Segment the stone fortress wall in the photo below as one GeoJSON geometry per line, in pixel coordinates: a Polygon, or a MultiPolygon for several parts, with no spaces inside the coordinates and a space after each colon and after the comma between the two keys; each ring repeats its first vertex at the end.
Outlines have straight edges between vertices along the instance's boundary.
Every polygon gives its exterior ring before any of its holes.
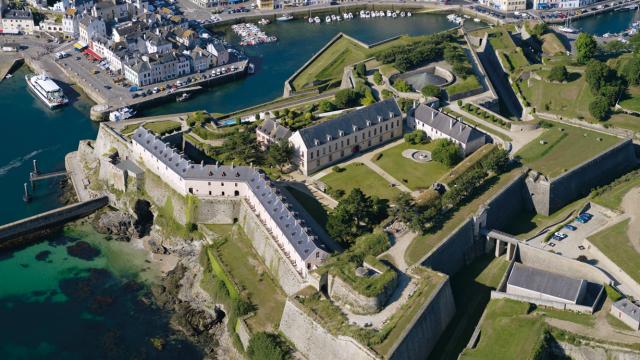
{"type": "Polygon", "coordinates": [[[328,275],[328,290],[329,296],[333,301],[355,313],[360,314],[369,314],[376,313],[382,310],[390,296],[393,294],[397,286],[397,280],[385,288],[387,289],[377,296],[366,296],[359,293],[355,290],[347,283],[338,276],[328,275]]]}

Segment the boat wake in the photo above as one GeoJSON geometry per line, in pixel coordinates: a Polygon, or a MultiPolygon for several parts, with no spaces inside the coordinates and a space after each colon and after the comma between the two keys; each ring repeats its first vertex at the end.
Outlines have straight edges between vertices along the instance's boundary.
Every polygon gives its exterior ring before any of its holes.
{"type": "Polygon", "coordinates": [[[4,176],[5,175],[11,170],[15,168],[20,167],[24,162],[28,161],[35,156],[47,150],[48,149],[40,149],[38,150],[32,151],[32,152],[26,155],[12,160],[7,164],[1,167],[0,168],[0,177],[4,176]]]}

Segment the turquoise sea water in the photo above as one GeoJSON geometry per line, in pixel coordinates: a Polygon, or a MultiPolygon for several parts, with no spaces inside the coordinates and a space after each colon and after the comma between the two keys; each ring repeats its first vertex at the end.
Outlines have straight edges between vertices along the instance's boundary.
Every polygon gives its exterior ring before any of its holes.
{"type": "MultiPolygon", "coordinates": [[[[108,241],[85,225],[75,227],[35,245],[9,253],[0,254],[0,359],[91,359],[158,358],[188,359],[201,357],[200,352],[170,329],[167,316],[152,305],[147,287],[159,277],[146,260],[146,252],[131,244],[108,241]],[[90,261],[69,256],[67,248],[81,241],[87,242],[100,251],[100,255],[90,261]],[[165,349],[159,352],[151,346],[151,339],[157,337],[168,340],[165,349]]],[[[22,185],[28,178],[32,160],[37,158],[41,171],[64,169],[64,154],[76,149],[80,139],[94,139],[98,127],[87,118],[91,102],[71,89],[64,89],[73,99],[72,105],[51,112],[27,90],[24,77],[29,70],[23,67],[12,78],[0,82],[0,117],[2,141],[0,149],[0,224],[5,223],[57,207],[58,185],[55,181],[39,184],[32,202],[27,204],[22,201],[22,185]]],[[[274,24],[265,29],[281,39],[278,43],[245,49],[257,68],[257,73],[242,80],[212,89],[185,103],[172,103],[144,112],[148,115],[205,109],[214,112],[225,112],[261,103],[281,95],[284,80],[340,30],[371,44],[395,35],[432,33],[452,27],[443,16],[425,15],[402,20],[381,19],[315,26],[300,22],[274,24]]]]}

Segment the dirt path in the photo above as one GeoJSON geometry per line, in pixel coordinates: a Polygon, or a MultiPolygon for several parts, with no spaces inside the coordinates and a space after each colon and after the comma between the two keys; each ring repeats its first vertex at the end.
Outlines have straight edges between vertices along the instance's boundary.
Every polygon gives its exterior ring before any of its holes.
{"type": "Polygon", "coordinates": [[[629,216],[630,220],[627,232],[628,237],[631,243],[637,252],[640,253],[640,187],[636,187],[629,191],[624,197],[621,204],[623,211],[629,216]]]}
{"type": "Polygon", "coordinates": [[[393,246],[382,255],[388,254],[391,257],[394,264],[400,271],[406,271],[408,267],[405,260],[405,254],[406,250],[413,240],[418,234],[411,231],[407,231],[401,235],[396,238],[393,246]]]}

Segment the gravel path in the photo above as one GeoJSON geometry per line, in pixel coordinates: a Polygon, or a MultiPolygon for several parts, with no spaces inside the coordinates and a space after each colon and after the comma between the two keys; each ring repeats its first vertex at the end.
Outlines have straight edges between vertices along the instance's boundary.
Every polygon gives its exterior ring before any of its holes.
{"type": "Polygon", "coordinates": [[[628,237],[631,243],[637,252],[640,253],[640,187],[636,187],[629,191],[623,198],[621,205],[625,213],[629,216],[630,220],[627,232],[628,237]]]}

